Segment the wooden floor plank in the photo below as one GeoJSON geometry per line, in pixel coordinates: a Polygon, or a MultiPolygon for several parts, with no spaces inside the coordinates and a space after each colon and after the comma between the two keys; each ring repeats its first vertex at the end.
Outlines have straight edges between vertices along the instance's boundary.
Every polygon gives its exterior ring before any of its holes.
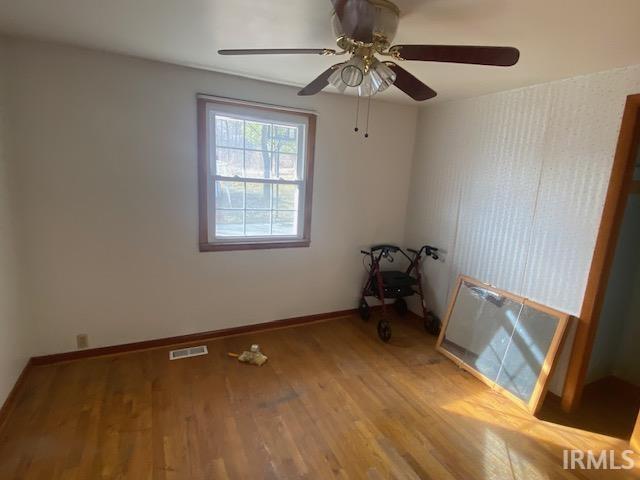
{"type": "Polygon", "coordinates": [[[0,432],[0,479],[270,479],[379,479],[383,478],[452,480],[483,479],[561,479],[640,478],[639,471],[563,470],[562,463],[563,448],[625,450],[629,445],[622,440],[536,419],[435,352],[433,338],[424,333],[419,325],[406,320],[393,322],[394,336],[388,345],[377,340],[374,321],[364,323],[353,316],[301,326],[205,341],[209,355],[169,362],[169,347],[32,368],[18,394],[16,406],[0,432]],[[258,342],[270,359],[263,367],[246,366],[227,356],[227,351],[239,352],[258,342]]]}

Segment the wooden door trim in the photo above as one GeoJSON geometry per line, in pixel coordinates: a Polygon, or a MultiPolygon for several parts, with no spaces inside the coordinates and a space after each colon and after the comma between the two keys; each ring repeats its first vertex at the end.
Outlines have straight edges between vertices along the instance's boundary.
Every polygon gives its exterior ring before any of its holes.
{"type": "Polygon", "coordinates": [[[630,440],[630,445],[633,450],[639,453],[640,449],[640,411],[636,420],[635,427],[632,433],[630,440]]]}
{"type": "Polygon", "coordinates": [[[640,93],[627,97],[601,219],[582,305],[562,396],[562,408],[566,411],[572,411],[579,405],[598,325],[598,320],[604,300],[611,267],[627,201],[632,185],[632,177],[640,133],[640,93]]]}

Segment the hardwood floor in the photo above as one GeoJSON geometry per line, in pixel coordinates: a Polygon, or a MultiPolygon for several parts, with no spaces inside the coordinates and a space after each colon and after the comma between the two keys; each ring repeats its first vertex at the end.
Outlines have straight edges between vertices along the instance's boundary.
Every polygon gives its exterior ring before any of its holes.
{"type": "Polygon", "coordinates": [[[585,386],[580,406],[576,411],[570,414],[564,412],[561,408],[560,398],[550,395],[538,417],[556,424],[561,424],[626,440],[630,439],[640,407],[640,387],[633,385],[611,375],[585,386]]]}
{"type": "Polygon", "coordinates": [[[166,348],[32,368],[18,394],[18,403],[0,432],[0,479],[257,479],[294,478],[323,479],[395,478],[402,479],[569,479],[638,478],[638,471],[562,470],[563,448],[628,450],[628,443],[621,440],[540,421],[458,368],[434,350],[435,340],[410,321],[393,321],[394,337],[387,346],[377,340],[373,318],[367,325],[354,316],[307,325],[208,341],[209,355],[170,362],[166,348]],[[228,351],[243,351],[252,343],[259,343],[270,359],[264,367],[248,366],[226,356],[228,351]]]}

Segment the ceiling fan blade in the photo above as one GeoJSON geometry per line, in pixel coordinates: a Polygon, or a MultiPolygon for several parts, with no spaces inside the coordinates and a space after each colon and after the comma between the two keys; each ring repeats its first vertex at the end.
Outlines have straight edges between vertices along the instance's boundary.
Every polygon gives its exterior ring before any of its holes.
{"type": "Polygon", "coordinates": [[[390,53],[397,55],[402,59],[409,60],[429,61],[470,64],[501,66],[511,66],[517,63],[520,55],[519,50],[513,47],[475,46],[431,45],[397,45],[390,48],[390,53]]]}
{"type": "Polygon", "coordinates": [[[385,64],[395,72],[396,78],[394,85],[412,98],[417,101],[422,101],[430,99],[436,96],[437,93],[417,78],[403,68],[392,62],[385,62],[385,64]]]}
{"type": "Polygon", "coordinates": [[[331,0],[335,11],[344,32],[350,38],[366,43],[371,43],[373,40],[373,31],[375,23],[375,7],[367,0],[331,0]]]}
{"type": "Polygon", "coordinates": [[[344,64],[344,62],[332,66],[326,70],[310,83],[298,92],[298,96],[304,96],[315,95],[328,86],[328,79],[334,71],[344,64]]]}
{"type": "Polygon", "coordinates": [[[321,49],[228,49],[218,50],[219,55],[261,55],[294,54],[309,54],[328,55],[332,55],[336,53],[334,49],[326,49],[321,49]]]}

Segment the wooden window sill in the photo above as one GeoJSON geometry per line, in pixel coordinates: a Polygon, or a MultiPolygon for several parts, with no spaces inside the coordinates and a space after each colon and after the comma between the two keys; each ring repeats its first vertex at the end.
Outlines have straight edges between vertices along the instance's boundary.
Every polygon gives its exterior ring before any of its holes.
{"type": "Polygon", "coordinates": [[[293,248],[310,247],[310,240],[285,240],[287,241],[259,242],[217,243],[200,243],[199,248],[200,252],[230,251],[247,250],[272,249],[281,248],[293,248]]]}

